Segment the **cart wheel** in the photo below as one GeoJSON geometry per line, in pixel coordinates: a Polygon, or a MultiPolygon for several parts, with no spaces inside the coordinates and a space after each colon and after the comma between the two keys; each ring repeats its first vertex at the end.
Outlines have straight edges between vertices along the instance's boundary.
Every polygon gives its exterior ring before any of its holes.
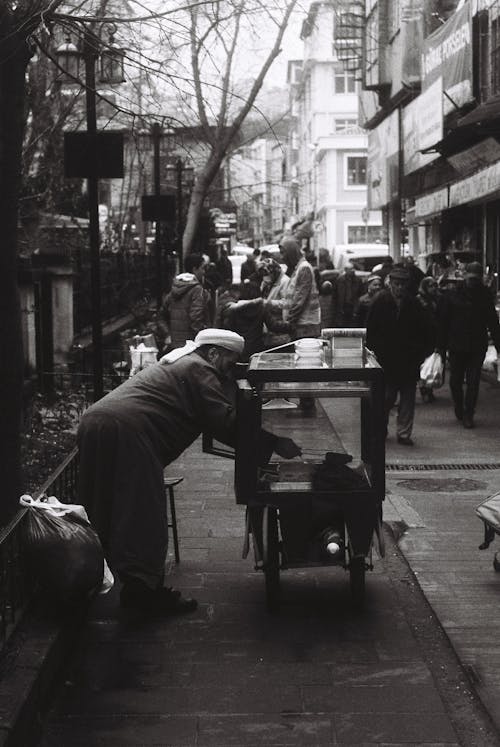
{"type": "Polygon", "coordinates": [[[266,605],[269,612],[275,611],[279,607],[280,595],[280,565],[279,546],[278,525],[277,508],[266,507],[264,513],[263,531],[264,535],[264,567],[266,594],[266,605]]]}
{"type": "Polygon", "coordinates": [[[359,610],[363,608],[365,597],[365,560],[364,556],[351,556],[349,567],[350,579],[350,585],[353,604],[355,608],[359,610]]]}

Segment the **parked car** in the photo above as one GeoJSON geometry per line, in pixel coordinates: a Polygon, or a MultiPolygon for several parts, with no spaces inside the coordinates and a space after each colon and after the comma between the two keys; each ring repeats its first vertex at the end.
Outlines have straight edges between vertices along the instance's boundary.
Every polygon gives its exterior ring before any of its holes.
{"type": "Polygon", "coordinates": [[[357,274],[362,277],[368,277],[375,266],[382,263],[389,255],[389,247],[385,244],[368,244],[364,245],[337,245],[334,250],[333,257],[335,268],[341,273],[347,264],[352,264],[357,274]]]}

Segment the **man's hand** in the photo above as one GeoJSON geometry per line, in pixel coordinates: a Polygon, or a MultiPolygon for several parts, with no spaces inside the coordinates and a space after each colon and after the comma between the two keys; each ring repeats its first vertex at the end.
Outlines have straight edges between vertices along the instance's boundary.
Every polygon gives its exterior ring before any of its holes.
{"type": "Polygon", "coordinates": [[[280,456],[286,459],[291,459],[297,456],[302,456],[302,449],[291,439],[287,437],[281,437],[277,436],[274,448],[274,452],[280,456]]]}

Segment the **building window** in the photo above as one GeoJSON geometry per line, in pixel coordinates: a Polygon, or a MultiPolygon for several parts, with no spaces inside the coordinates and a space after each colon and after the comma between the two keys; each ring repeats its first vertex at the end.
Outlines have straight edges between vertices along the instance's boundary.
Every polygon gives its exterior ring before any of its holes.
{"type": "Polygon", "coordinates": [[[367,160],[366,156],[347,156],[346,162],[347,180],[347,186],[350,187],[366,186],[367,182],[367,160]]]}
{"type": "Polygon", "coordinates": [[[386,243],[386,237],[383,225],[361,225],[347,225],[347,244],[360,243],[386,243]]]}
{"type": "Polygon", "coordinates": [[[335,74],[334,89],[336,94],[355,93],[356,87],[355,74],[351,72],[345,71],[336,71],[335,74]]]}
{"type": "Polygon", "coordinates": [[[334,118],[333,123],[333,130],[335,133],[349,131],[357,125],[357,120],[354,118],[334,118]]]}

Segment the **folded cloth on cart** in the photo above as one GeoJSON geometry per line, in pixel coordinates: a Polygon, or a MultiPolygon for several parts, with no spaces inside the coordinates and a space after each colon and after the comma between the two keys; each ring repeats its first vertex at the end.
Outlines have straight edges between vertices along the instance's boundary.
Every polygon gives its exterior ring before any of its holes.
{"type": "Polygon", "coordinates": [[[316,466],[312,479],[313,490],[352,490],[358,488],[364,488],[368,484],[365,477],[354,468],[350,468],[346,463],[352,461],[352,456],[348,454],[332,452],[327,452],[325,456],[324,462],[316,466]]]}
{"type": "Polygon", "coordinates": [[[496,533],[500,533],[500,491],[489,497],[476,507],[475,511],[477,516],[483,521],[485,529],[485,539],[478,549],[486,549],[493,540],[496,533]]]}

